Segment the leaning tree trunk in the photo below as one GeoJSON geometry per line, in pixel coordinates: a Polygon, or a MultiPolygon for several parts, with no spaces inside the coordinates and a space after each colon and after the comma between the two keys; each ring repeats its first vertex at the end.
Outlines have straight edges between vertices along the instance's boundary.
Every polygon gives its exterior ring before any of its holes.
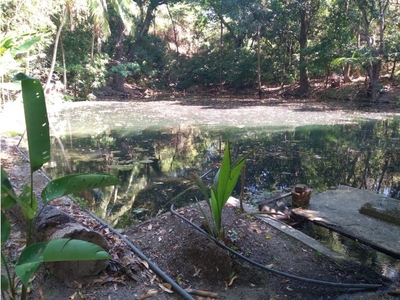
{"type": "Polygon", "coordinates": [[[53,55],[50,69],[48,77],[45,88],[46,93],[47,92],[50,86],[51,79],[54,71],[56,61],[58,44],[60,39],[61,33],[62,30],[66,20],[67,14],[67,8],[64,8],[59,27],[58,27],[55,39],[54,46],[53,55]]]}
{"type": "MultiPolygon", "coordinates": [[[[104,237],[95,231],[92,230],[85,227],[67,214],[48,204],[43,210],[41,214],[34,219],[35,238],[35,242],[49,241],[58,238],[67,238],[83,240],[93,243],[108,251],[110,247],[104,237]]],[[[92,276],[97,274],[107,267],[107,260],[94,260],[92,261],[79,261],[57,262],[48,263],[47,265],[48,269],[52,275],[63,281],[66,285],[71,286],[76,281],[82,283],[89,280],[92,276]]]]}

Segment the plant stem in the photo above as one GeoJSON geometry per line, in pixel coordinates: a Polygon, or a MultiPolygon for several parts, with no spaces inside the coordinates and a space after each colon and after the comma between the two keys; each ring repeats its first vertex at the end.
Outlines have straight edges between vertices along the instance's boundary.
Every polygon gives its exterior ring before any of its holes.
{"type": "MultiPolygon", "coordinates": [[[[11,277],[11,275],[3,253],[1,253],[1,255],[2,263],[6,271],[9,284],[10,288],[10,292],[13,297],[15,298],[15,296],[14,283],[11,277]]],[[[4,295],[3,298],[4,299],[5,299],[4,295]]],[[[3,294],[3,291],[2,292],[3,294]]]]}

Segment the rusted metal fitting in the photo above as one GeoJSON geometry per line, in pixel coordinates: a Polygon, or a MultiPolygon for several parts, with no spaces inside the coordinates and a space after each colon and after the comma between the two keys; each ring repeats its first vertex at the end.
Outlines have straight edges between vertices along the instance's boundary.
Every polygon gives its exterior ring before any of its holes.
{"type": "Polygon", "coordinates": [[[308,188],[305,184],[297,184],[295,187],[294,191],[292,193],[292,206],[295,207],[301,207],[305,206],[309,204],[310,198],[312,191],[312,190],[308,188]]]}

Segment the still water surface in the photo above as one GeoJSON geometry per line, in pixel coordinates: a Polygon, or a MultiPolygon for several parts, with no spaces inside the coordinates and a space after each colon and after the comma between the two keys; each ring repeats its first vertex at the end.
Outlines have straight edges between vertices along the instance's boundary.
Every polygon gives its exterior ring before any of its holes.
{"type": "MultiPolygon", "coordinates": [[[[309,125],[295,126],[282,122],[272,125],[254,126],[239,126],[204,123],[190,124],[180,122],[161,122],[153,115],[147,116],[141,110],[141,121],[137,122],[137,115],[132,119],[122,117],[125,110],[120,107],[103,106],[101,110],[89,113],[82,110],[71,110],[61,116],[56,125],[63,127],[62,133],[52,139],[52,158],[45,171],[53,179],[69,173],[108,172],[122,179],[121,186],[92,191],[80,196],[89,200],[88,205],[92,211],[115,227],[121,227],[150,218],[169,208],[170,200],[191,185],[189,178],[190,172],[202,173],[217,169],[222,157],[225,141],[230,138],[233,158],[251,149],[257,149],[246,164],[246,190],[249,194],[261,191],[274,191],[292,187],[298,183],[305,183],[316,191],[322,191],[338,184],[346,184],[350,186],[369,189],[391,197],[400,198],[400,118],[396,117],[368,120],[355,120],[332,124],[312,124],[315,117],[307,116],[312,119],[309,125]],[[78,125],[80,130],[71,127],[78,125]]],[[[193,202],[197,193],[191,192],[176,199],[180,206],[193,202]]]]}
{"type": "MultiPolygon", "coordinates": [[[[246,192],[250,196],[261,192],[265,194],[292,188],[297,183],[305,183],[315,191],[322,191],[340,184],[371,190],[384,195],[400,199],[400,116],[353,116],[337,112],[326,112],[279,109],[265,111],[266,107],[260,107],[258,115],[252,115],[254,108],[217,109],[172,104],[167,110],[160,105],[114,103],[99,103],[87,107],[68,109],[51,116],[55,129],[52,141],[52,160],[46,167],[46,173],[53,179],[69,173],[92,173],[107,172],[119,177],[122,182],[119,186],[90,191],[75,196],[83,199],[90,210],[116,228],[122,228],[153,217],[168,210],[174,198],[178,207],[193,203],[200,194],[192,190],[176,197],[192,185],[189,176],[190,172],[201,174],[211,171],[206,177],[211,180],[221,161],[226,139],[230,139],[233,158],[252,149],[257,149],[246,163],[246,192]]],[[[323,236],[331,247],[338,251],[355,252],[360,262],[368,255],[368,260],[371,265],[379,263],[382,273],[388,276],[391,271],[398,275],[399,262],[377,254],[372,254],[352,241],[343,242],[342,237],[326,232],[323,236]]],[[[321,235],[321,229],[308,229],[310,235],[321,235]]]]}

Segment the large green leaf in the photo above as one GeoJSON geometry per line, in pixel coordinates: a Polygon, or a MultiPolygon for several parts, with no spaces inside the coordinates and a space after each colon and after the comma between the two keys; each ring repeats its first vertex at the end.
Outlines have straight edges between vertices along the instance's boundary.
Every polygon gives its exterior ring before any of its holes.
{"type": "Polygon", "coordinates": [[[7,209],[13,206],[17,201],[17,197],[13,188],[8,178],[7,174],[1,165],[1,209],[7,209]]]}
{"type": "Polygon", "coordinates": [[[18,80],[21,80],[22,92],[24,106],[25,118],[28,142],[31,173],[41,168],[43,164],[50,160],[50,148],[49,125],[44,94],[40,81],[19,72],[14,78],[18,80]]]}
{"type": "Polygon", "coordinates": [[[31,245],[23,250],[17,262],[15,269],[16,273],[23,283],[26,286],[42,262],[70,261],[93,260],[102,260],[111,258],[111,256],[99,246],[89,242],[81,240],[69,239],[55,239],[48,242],[43,242],[31,245]]]}
{"type": "Polygon", "coordinates": [[[120,180],[112,175],[106,174],[72,174],[49,182],[41,194],[44,203],[48,203],[47,202],[62,196],[89,189],[119,184],[120,180]]]}
{"type": "Polygon", "coordinates": [[[11,228],[10,224],[2,210],[1,215],[1,247],[3,247],[3,246],[8,239],[8,238],[10,234],[11,228]]]}
{"type": "Polygon", "coordinates": [[[37,200],[35,194],[34,194],[29,186],[25,185],[24,189],[20,195],[17,199],[18,204],[20,207],[23,215],[26,220],[32,220],[35,216],[38,206],[37,200]]]}
{"type": "Polygon", "coordinates": [[[35,44],[40,41],[42,37],[41,35],[36,35],[38,36],[33,36],[33,37],[25,41],[24,42],[24,43],[20,45],[11,51],[12,55],[14,56],[18,54],[26,52],[35,44]]]}
{"type": "Polygon", "coordinates": [[[15,272],[21,280],[26,287],[30,279],[35,273],[39,267],[41,262],[43,262],[43,254],[46,247],[48,243],[46,241],[41,243],[37,243],[30,246],[24,249],[21,254],[19,258],[15,267],[15,272]]]}
{"type": "Polygon", "coordinates": [[[50,241],[44,251],[43,256],[43,262],[68,261],[97,260],[101,260],[110,259],[111,257],[106,251],[99,246],[95,244],[86,241],[74,239],[55,239],[50,241]]]}

